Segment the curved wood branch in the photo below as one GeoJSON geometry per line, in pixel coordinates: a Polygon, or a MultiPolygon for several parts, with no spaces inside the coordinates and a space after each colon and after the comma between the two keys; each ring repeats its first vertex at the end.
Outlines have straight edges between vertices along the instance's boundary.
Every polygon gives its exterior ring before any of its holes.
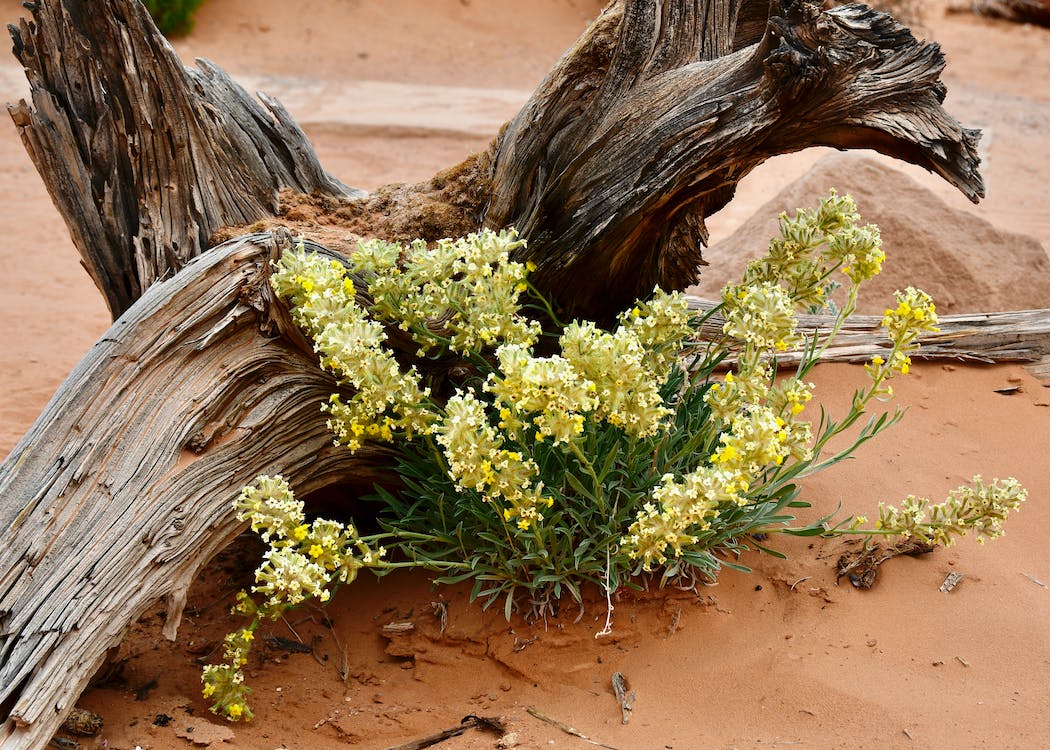
{"type": "Polygon", "coordinates": [[[729,201],[738,181],[766,158],[815,145],[872,148],[939,173],[975,201],[983,194],[976,151],[978,131],[964,129],[940,107],[945,92],[938,79],[945,61],[936,45],[921,43],[887,15],[856,4],[827,11],[798,0],[774,0],[759,43],[736,49],[741,24],[755,26],[755,4],[731,0],[688,2],[633,0],[605,11],[541,86],[504,133],[494,159],[492,197],[484,219],[491,226],[515,225],[530,242],[526,256],[539,266],[534,278],[572,313],[604,320],[657,285],[678,290],[695,281],[705,232],[702,220],[729,201]],[[565,89],[574,79],[582,82],[572,96],[565,89]]]}
{"type": "Polygon", "coordinates": [[[154,285],[107,333],[76,368],[26,436],[0,467],[0,527],[7,530],[0,551],[0,700],[8,719],[0,731],[0,748],[43,748],[111,647],[118,645],[127,628],[160,597],[169,602],[165,634],[174,638],[188,588],[200,567],[245,527],[235,519],[231,504],[240,487],[260,473],[283,473],[302,494],[339,481],[371,486],[384,453],[374,447],[354,454],[333,445],[319,406],[333,390],[333,380],[321,372],[314,356],[277,331],[283,324],[266,285],[268,261],[280,248],[269,235],[251,235],[211,251],[171,279],[154,285]]]}
{"type": "Polygon", "coordinates": [[[39,0],[31,5],[33,20],[11,28],[15,54],[24,67],[31,86],[32,107],[25,100],[8,108],[28,151],[65,220],[85,265],[116,319],[151,283],[176,271],[209,246],[209,237],[223,225],[246,225],[276,212],[278,188],[351,196],[364,194],[343,185],[325,173],[301,129],[277,101],[261,95],[262,106],[211,62],[199,61],[199,70],[184,67],[139,0],[39,0]]]}

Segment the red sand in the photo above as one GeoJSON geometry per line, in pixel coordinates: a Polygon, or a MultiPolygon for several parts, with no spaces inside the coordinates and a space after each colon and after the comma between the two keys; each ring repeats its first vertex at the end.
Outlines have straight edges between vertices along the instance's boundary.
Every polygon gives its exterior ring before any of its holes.
{"type": "MultiPolygon", "coordinates": [[[[720,747],[1038,747],[1049,734],[1050,552],[1041,532],[1050,525],[1050,470],[1043,447],[1050,422],[1050,392],[1019,367],[926,364],[895,385],[899,403],[911,407],[904,422],[849,462],[807,483],[807,496],[823,513],[838,507],[871,516],[879,500],[894,502],[911,492],[938,498],[974,474],[1019,477],[1032,496],[1003,539],[983,547],[968,541],[922,558],[889,561],[871,592],[835,584],[833,565],[844,543],[781,539],[788,562],[756,556],[753,575],[725,573],[717,586],[623,597],[615,606],[613,635],[595,640],[605,605],[595,598],[578,624],[574,612],[532,626],[467,604],[463,588],[430,590],[423,575],[359,580],[324,610],[335,627],[326,630],[316,607],[293,614],[288,621],[317,656],[260,649],[251,666],[256,721],[223,733],[199,696],[198,665],[235,623],[224,612],[250,566],[251,545],[236,548],[208,570],[194,591],[177,643],[161,640],[162,605],[141,620],[121,648],[126,682],[90,690],[80,704],[103,715],[106,728],[83,747],[185,749],[192,739],[245,748],[386,748],[453,726],[465,715],[501,716],[523,747],[594,747],[525,712],[530,707],[619,749],[720,747]],[[630,723],[624,726],[608,680],[620,670],[638,696],[630,723]],[[416,634],[388,649],[379,629],[389,621],[416,623],[416,634]],[[950,595],[936,589],[952,569],[966,576],[950,595]],[[431,602],[447,602],[448,628],[441,635],[431,602]],[[994,392],[1008,384],[1022,387],[1014,396],[994,392]]],[[[431,0],[380,3],[252,0],[208,0],[200,12],[195,33],[176,44],[183,56],[206,55],[253,85],[283,97],[315,141],[323,163],[346,182],[364,187],[423,178],[484,145],[599,6],[592,1],[431,0]]],[[[109,325],[106,313],[10,125],[0,131],[0,229],[5,237],[0,315],[8,323],[0,333],[0,450],[9,451],[72,366],[109,325]]],[[[947,201],[1003,228],[1043,237],[1050,225],[1046,70],[1050,64],[1050,31],[961,16],[943,17],[933,8],[926,21],[948,54],[949,108],[985,130],[989,199],[976,209],[916,168],[899,167],[947,201]]],[[[815,151],[775,160],[748,177],[732,205],[711,223],[717,241],[817,159],[815,151]]],[[[856,366],[820,366],[813,375],[821,401],[840,410],[865,373],[856,366]]],[[[21,96],[26,84],[11,61],[0,64],[0,82],[7,100],[21,96]]],[[[438,748],[496,748],[497,737],[474,730],[438,748]]],[[[956,309],[982,310],[981,296],[962,288],[954,293],[956,309]]],[[[18,2],[1,0],[5,21],[19,16],[18,2]]],[[[296,637],[280,622],[260,634],[296,637]]],[[[907,264],[907,253],[891,251],[891,262],[907,264]]]]}

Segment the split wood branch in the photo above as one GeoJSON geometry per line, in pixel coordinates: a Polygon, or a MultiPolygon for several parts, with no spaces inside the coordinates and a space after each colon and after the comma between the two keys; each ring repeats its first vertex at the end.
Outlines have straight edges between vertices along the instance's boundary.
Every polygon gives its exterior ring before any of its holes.
{"type": "Polygon", "coordinates": [[[362,195],[326,174],[302,131],[279,102],[262,94],[258,102],[216,65],[201,59],[196,70],[184,67],[139,0],[38,0],[29,6],[33,17],[9,28],[14,41],[14,54],[23,65],[31,87],[31,101],[7,106],[26,148],[67,225],[84,264],[116,320],[154,281],[169,276],[209,247],[209,237],[222,226],[246,225],[275,213],[279,187],[337,195],[362,195]]]}

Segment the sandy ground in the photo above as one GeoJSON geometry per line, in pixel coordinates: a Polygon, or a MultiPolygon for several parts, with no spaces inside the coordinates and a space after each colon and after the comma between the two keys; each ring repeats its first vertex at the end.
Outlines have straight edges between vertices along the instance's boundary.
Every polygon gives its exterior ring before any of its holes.
{"type": "MultiPolygon", "coordinates": [[[[592,600],[583,616],[528,624],[469,606],[462,588],[431,590],[423,575],[361,580],[323,611],[309,608],[262,633],[312,643],[313,655],[263,648],[251,666],[257,721],[225,731],[199,696],[198,667],[234,623],[224,612],[257,553],[250,543],[239,544],[211,567],[196,588],[177,643],[160,640],[161,606],[143,618],[122,646],[123,678],[88,691],[80,704],[103,715],[106,728],[84,747],[163,749],[205,745],[250,748],[387,748],[454,725],[467,714],[502,717],[523,747],[594,747],[527,712],[530,707],[616,749],[801,746],[806,747],[1039,747],[1050,734],[1046,706],[1050,700],[1050,553],[1041,532],[1050,522],[1050,471],[1043,448],[1050,421],[1050,392],[1019,367],[925,364],[897,386],[898,402],[911,408],[904,423],[848,463],[807,483],[807,497],[823,512],[839,506],[871,515],[878,502],[914,493],[939,497],[974,474],[1019,477],[1032,497],[1003,540],[984,548],[967,541],[949,550],[889,562],[871,592],[836,583],[832,567],[844,544],[782,540],[789,561],[755,557],[753,575],[725,574],[717,586],[623,597],[616,604],[613,636],[596,639],[604,604],[592,600]],[[631,721],[624,726],[608,681],[619,670],[638,695],[631,721]],[[383,624],[413,621],[415,635],[392,644],[381,636],[383,624]],[[966,576],[951,594],[937,591],[949,570],[966,576]],[[447,628],[440,632],[433,602],[447,606],[447,628]],[[1005,386],[1020,386],[1012,396],[994,392],[1005,386]]],[[[175,43],[185,60],[204,55],[228,69],[250,88],[263,88],[285,101],[314,141],[323,163],[345,182],[363,187],[420,179],[482,147],[599,7],[585,0],[390,0],[384,3],[347,0],[207,0],[191,36],[175,43]]],[[[11,125],[0,128],[0,259],[0,452],[13,446],[78,359],[108,326],[108,317],[11,125]]],[[[976,207],[919,168],[893,165],[954,209],[967,211],[1002,229],[1045,238],[1050,230],[1050,89],[1050,31],[961,16],[944,17],[933,3],[925,22],[948,56],[949,108],[968,125],[982,127],[988,199],[976,207]]],[[[812,150],[774,160],[746,178],[734,202],[710,222],[716,243],[824,155],[812,150]]],[[[822,403],[842,409],[864,372],[851,366],[820,366],[814,376],[822,403]]],[[[16,64],[0,60],[0,92],[13,101],[26,89],[16,64]]],[[[498,738],[474,729],[440,748],[494,748],[498,738]]],[[[958,308],[984,309],[975,289],[952,290],[958,308]]],[[[17,19],[19,3],[0,0],[3,19],[17,19]]],[[[891,261],[906,265],[909,253],[890,248],[891,261]]]]}

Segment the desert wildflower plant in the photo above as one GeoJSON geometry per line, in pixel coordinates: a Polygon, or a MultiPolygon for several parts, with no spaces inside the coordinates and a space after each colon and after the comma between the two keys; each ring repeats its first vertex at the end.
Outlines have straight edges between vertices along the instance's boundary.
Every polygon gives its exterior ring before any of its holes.
{"type": "Polygon", "coordinates": [[[907,374],[921,333],[937,330],[936,306],[926,294],[912,287],[900,292],[882,320],[887,348],[865,366],[868,378],[841,419],[806,414],[813,387],[805,378],[855,308],[860,287],[879,272],[885,259],[877,227],[861,226],[853,200],[832,193],[815,208],[780,217],[780,234],[764,257],[749,264],[740,283],[725,287],[720,305],[702,314],[692,314],[683,295],[657,290],[622,313],[608,331],[588,321],[558,322],[556,312],[529,281],[530,266],[511,259],[523,242],[512,229],[407,246],[375,240],[362,243],[346,263],[299,249],[276,262],[271,286],[288,303],[295,321],[313,342],[322,366],[336,375],[341,390],[322,405],[335,441],[353,452],[369,441],[396,446],[400,490],[378,489],[380,533],[361,536],[353,524],[320,519],[307,522],[302,503],[282,476],[260,476],[235,502],[238,514],[268,546],[251,593],[241,592],[236,609],[251,622],[227,637],[223,664],[206,666],[202,680],[213,711],[235,720],[251,718],[242,671],[257,625],[311,598],[326,602],[335,586],[353,581],[362,568],[421,567],[438,573],[437,583],[473,582],[473,598],[538,616],[553,612],[566,596],[582,606],[582,587],[592,583],[607,594],[652,580],[713,580],[724,567],[743,569],[737,553],[751,548],[779,555],[769,544],[774,535],[852,534],[912,537],[945,545],[972,531],[980,541],[1001,535],[1003,521],[1027,496],[1016,480],[974,481],[938,505],[910,496],[899,507],[883,506],[873,528],[861,517],[795,526],[794,510],[809,505],[799,497],[799,480],[833,465],[900,419],[901,410],[866,417],[871,402],[892,397],[891,380],[907,374]],[[799,329],[797,312],[829,309],[835,322],[825,336],[799,329]],[[467,364],[452,383],[430,379],[426,363],[454,355],[467,364]],[[411,337],[419,367],[400,361],[387,343],[390,336],[411,337]],[[799,361],[786,373],[777,365],[790,353],[799,361]],[[846,447],[825,450],[841,434],[846,447]]]}

